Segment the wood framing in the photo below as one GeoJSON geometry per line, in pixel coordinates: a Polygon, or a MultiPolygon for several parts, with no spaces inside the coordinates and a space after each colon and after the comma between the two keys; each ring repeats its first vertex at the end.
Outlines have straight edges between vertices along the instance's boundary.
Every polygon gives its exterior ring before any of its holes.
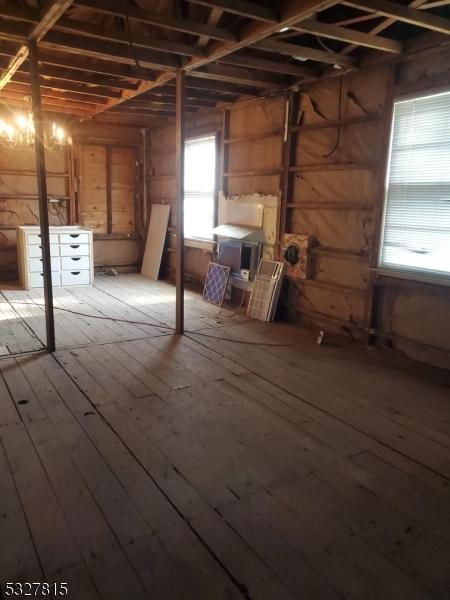
{"type": "Polygon", "coordinates": [[[185,77],[184,71],[178,70],[176,78],[177,83],[176,114],[176,126],[175,130],[176,138],[176,209],[175,213],[176,229],[176,332],[180,334],[184,333],[184,224],[183,220],[184,202],[184,149],[185,127],[184,97],[185,93],[184,85],[185,77]]]}
{"type": "MultiPolygon", "coordinates": [[[[49,0],[45,5],[39,19],[28,34],[28,38],[37,42],[41,40],[59,18],[60,18],[73,2],[73,0],[49,0]]],[[[29,49],[27,45],[22,45],[13,58],[8,68],[3,74],[0,80],[0,90],[2,90],[12,78],[14,74],[27,58],[29,53],[29,49]]]]}
{"type": "Polygon", "coordinates": [[[47,190],[45,159],[44,134],[44,126],[42,113],[41,100],[38,50],[36,39],[30,39],[28,44],[30,60],[30,69],[33,117],[35,129],[35,145],[37,184],[39,200],[39,221],[41,232],[44,286],[46,333],[46,348],[51,354],[55,349],[55,334],[53,300],[50,242],[47,190]]]}

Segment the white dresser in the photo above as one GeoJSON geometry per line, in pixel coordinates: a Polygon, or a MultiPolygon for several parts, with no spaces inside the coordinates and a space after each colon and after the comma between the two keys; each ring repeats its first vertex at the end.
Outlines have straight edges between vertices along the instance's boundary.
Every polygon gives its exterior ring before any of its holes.
{"type": "MultiPolygon", "coordinates": [[[[88,286],[93,284],[94,275],[93,258],[93,236],[91,230],[77,226],[58,226],[50,228],[50,238],[52,277],[53,287],[78,286],[88,286]]],[[[43,287],[43,267],[40,228],[36,226],[22,226],[17,228],[17,240],[19,275],[21,286],[26,289],[43,287]]]]}

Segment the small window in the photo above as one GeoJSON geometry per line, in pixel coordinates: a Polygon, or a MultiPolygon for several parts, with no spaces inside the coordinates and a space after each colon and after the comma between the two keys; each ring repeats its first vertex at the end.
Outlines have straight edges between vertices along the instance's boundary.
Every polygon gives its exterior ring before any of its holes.
{"type": "Polygon", "coordinates": [[[190,239],[213,240],[212,230],[215,223],[216,166],[216,136],[210,136],[185,141],[184,210],[184,236],[190,239]]]}
{"type": "Polygon", "coordinates": [[[450,92],[395,102],[384,218],[384,228],[381,240],[380,267],[428,275],[446,277],[450,276],[450,92]]]}

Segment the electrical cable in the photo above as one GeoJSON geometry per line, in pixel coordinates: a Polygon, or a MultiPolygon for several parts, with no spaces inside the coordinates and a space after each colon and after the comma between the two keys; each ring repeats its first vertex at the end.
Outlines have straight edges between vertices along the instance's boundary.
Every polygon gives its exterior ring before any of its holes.
{"type": "MultiPolygon", "coordinates": [[[[176,333],[176,329],[168,325],[159,325],[152,323],[109,317],[98,315],[91,315],[70,309],[54,306],[54,310],[58,310],[80,316],[102,320],[106,320],[120,323],[124,323],[136,325],[155,327],[159,329],[169,329],[171,332],[176,333]]],[[[186,330],[185,333],[191,335],[204,337],[234,343],[257,346],[286,347],[298,344],[300,342],[294,342],[285,344],[281,344],[262,342],[254,342],[223,337],[195,331],[186,330]]],[[[8,300],[8,303],[12,305],[16,304],[32,306],[36,306],[40,308],[45,308],[45,305],[35,302],[13,301],[8,300]]],[[[249,320],[237,323],[234,325],[241,325],[249,321],[249,320]]],[[[167,333],[165,330],[163,333],[167,333]]]]}

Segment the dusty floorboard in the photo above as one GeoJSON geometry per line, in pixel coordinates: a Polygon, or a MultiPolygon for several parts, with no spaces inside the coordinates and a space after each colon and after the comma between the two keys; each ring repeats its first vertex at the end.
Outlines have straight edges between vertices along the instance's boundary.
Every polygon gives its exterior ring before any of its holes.
{"type": "MultiPolygon", "coordinates": [[[[258,323],[207,304],[188,293],[186,337],[172,336],[174,289],[163,283],[153,284],[134,275],[96,281],[96,287],[58,292],[55,303],[66,311],[57,311],[58,351],[54,354],[0,359],[0,562],[3,581],[68,581],[71,599],[214,599],[227,598],[323,600],[337,598],[383,599],[449,599],[450,593],[450,417],[448,388],[416,373],[382,364],[367,353],[355,354],[346,348],[314,345],[311,333],[287,325],[258,323]],[[94,319],[90,316],[111,316],[122,321],[94,319]]],[[[12,338],[19,323],[32,339],[42,339],[43,318],[40,293],[10,292],[4,297],[34,304],[10,304],[21,318],[8,320],[12,338]]]]}

